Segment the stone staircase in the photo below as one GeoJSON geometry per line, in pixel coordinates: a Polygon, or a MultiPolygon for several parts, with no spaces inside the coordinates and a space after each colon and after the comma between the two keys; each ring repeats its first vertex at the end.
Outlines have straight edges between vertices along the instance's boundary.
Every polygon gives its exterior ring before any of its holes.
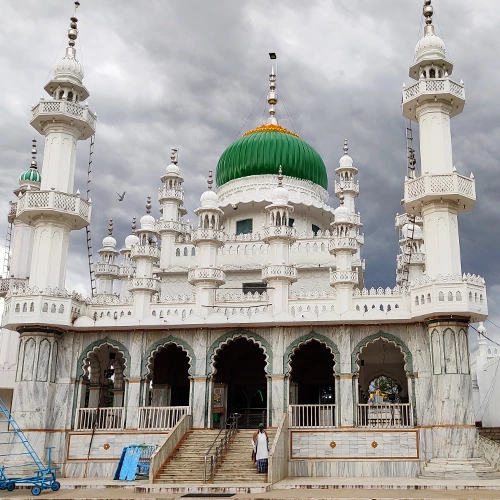
{"type": "Polygon", "coordinates": [[[496,479],[500,478],[500,472],[490,465],[486,459],[482,458],[461,459],[447,458],[432,458],[423,468],[419,478],[438,479],[496,479]]]}
{"type": "Polygon", "coordinates": [[[186,433],[185,437],[181,441],[169,459],[162,467],[155,478],[155,483],[166,483],[179,484],[183,483],[202,484],[204,479],[204,457],[210,446],[220,431],[218,430],[192,430],[186,433]]]}
{"type": "MultiPolygon", "coordinates": [[[[216,472],[214,479],[214,483],[247,483],[251,482],[258,483],[263,483],[267,482],[267,474],[259,474],[256,470],[256,466],[251,459],[252,449],[251,440],[255,429],[243,429],[238,431],[232,439],[221,465],[216,472]]],[[[277,430],[269,429],[267,430],[270,446],[271,447],[277,430]]]]}

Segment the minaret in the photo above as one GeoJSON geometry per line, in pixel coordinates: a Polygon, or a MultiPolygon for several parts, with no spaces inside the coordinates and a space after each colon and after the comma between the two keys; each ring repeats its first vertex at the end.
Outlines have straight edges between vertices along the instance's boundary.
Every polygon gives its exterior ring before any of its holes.
{"type": "Polygon", "coordinates": [[[67,263],[67,257],[70,231],[82,229],[90,223],[90,200],[86,201],[80,198],[79,193],[73,194],[77,141],[90,138],[95,133],[96,117],[83,102],[90,95],[83,84],[83,67],[76,58],[75,41],[78,35],[76,16],[72,17],[68,34],[69,41],[65,56],[55,64],[53,79],[44,87],[50,99],[42,99],[32,110],[32,119],[31,124],[38,132],[46,137],[40,191],[27,191],[20,197],[17,208],[17,216],[21,221],[34,227],[34,241],[29,278],[29,285],[43,291],[46,287],[64,289],[67,263]]]}
{"type": "Polygon", "coordinates": [[[176,236],[182,233],[185,226],[181,222],[181,212],[184,213],[183,207],[184,196],[184,192],[182,188],[183,178],[179,175],[178,158],[178,149],[172,149],[171,158],[171,164],[167,166],[165,174],[161,178],[162,185],[158,191],[158,199],[161,205],[162,218],[157,225],[161,238],[161,248],[160,269],[164,270],[168,268],[172,265],[172,257],[174,256],[176,236]]]}
{"type": "Polygon", "coordinates": [[[399,240],[400,252],[397,256],[396,263],[396,284],[399,286],[406,286],[410,283],[422,277],[425,269],[425,253],[423,232],[422,228],[423,222],[421,217],[413,217],[406,214],[401,215],[397,214],[395,220],[395,227],[399,234],[399,240]]]}
{"type": "Polygon", "coordinates": [[[475,183],[473,177],[459,175],[453,165],[450,120],[463,111],[465,100],[464,85],[450,80],[454,65],[446,59],[446,50],[444,42],[436,36],[432,22],[433,9],[430,0],[425,0],[423,11],[426,23],[424,36],[417,44],[415,51],[415,62],[410,69],[410,77],[418,82],[403,89],[403,116],[419,123],[421,167],[422,176],[406,180],[404,202],[407,213],[422,216],[426,247],[425,262],[426,274],[434,280],[438,275],[449,276],[458,276],[462,275],[457,215],[473,208],[475,200],[475,183]]]}
{"type": "Polygon", "coordinates": [[[198,227],[193,236],[193,243],[197,249],[196,254],[197,266],[188,270],[188,280],[190,284],[195,286],[196,302],[196,315],[206,317],[212,312],[212,308],[215,304],[215,289],[226,282],[225,272],[217,266],[217,251],[223,244],[223,233],[220,227],[220,219],[224,212],[219,207],[218,195],[212,190],[213,179],[211,170],[207,180],[208,188],[200,197],[200,207],[196,209],[195,213],[198,217],[198,227]]]}
{"type": "Polygon", "coordinates": [[[349,154],[348,140],[345,138],[343,148],[344,155],[339,159],[339,167],[334,171],[340,180],[335,180],[335,197],[343,199],[343,203],[350,213],[350,220],[353,228],[356,234],[356,240],[358,245],[355,253],[352,258],[353,265],[358,271],[358,284],[361,289],[363,286],[363,268],[361,258],[361,248],[364,244],[364,234],[360,232],[362,226],[360,212],[356,213],[355,206],[355,200],[359,194],[359,181],[354,179],[359,170],[353,165],[353,160],[349,154]]]}
{"type": "Polygon", "coordinates": [[[289,223],[290,214],[293,213],[293,207],[289,203],[289,192],[283,185],[283,177],[282,168],[280,165],[278,176],[278,185],[274,190],[272,196],[272,204],[266,206],[266,221],[263,240],[269,245],[268,253],[270,262],[262,268],[262,280],[270,286],[271,290],[269,294],[272,298],[273,315],[288,311],[289,285],[297,280],[297,271],[294,265],[290,265],[290,247],[296,240],[296,230],[289,223]]]}
{"type": "Polygon", "coordinates": [[[135,233],[136,231],[136,220],[135,216],[132,220],[131,230],[132,230],[131,234],[126,237],[124,242],[125,246],[119,251],[122,256],[122,262],[119,270],[119,274],[121,282],[120,291],[120,298],[123,299],[129,295],[130,279],[135,275],[135,263],[131,258],[132,246],[139,244],[139,239],[135,233]]]}
{"type": "Polygon", "coordinates": [[[98,252],[100,256],[100,262],[95,265],[95,276],[99,279],[98,288],[98,294],[113,294],[113,288],[114,280],[119,279],[119,267],[115,261],[119,252],[116,249],[116,239],[112,237],[113,229],[113,220],[110,218],[108,229],[108,236],[103,239],[102,243],[102,247],[98,252]]]}
{"type": "Polygon", "coordinates": [[[133,293],[134,309],[134,316],[139,319],[149,316],[149,312],[151,301],[153,294],[158,293],[160,285],[159,279],[153,276],[153,272],[160,257],[160,251],[157,245],[157,240],[158,234],[154,217],[150,215],[151,207],[151,197],[147,197],[146,214],[140,220],[141,228],[136,230],[136,234],[139,239],[139,243],[131,247],[131,259],[136,262],[136,273],[130,282],[129,291],[133,293]]]}

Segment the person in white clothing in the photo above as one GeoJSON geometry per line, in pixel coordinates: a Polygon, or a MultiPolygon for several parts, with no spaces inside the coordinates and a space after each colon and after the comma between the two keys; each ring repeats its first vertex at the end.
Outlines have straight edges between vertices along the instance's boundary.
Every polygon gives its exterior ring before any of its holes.
{"type": "Polygon", "coordinates": [[[257,469],[257,473],[267,473],[268,469],[269,447],[269,442],[267,433],[264,428],[264,424],[260,422],[259,428],[253,435],[252,440],[253,452],[253,456],[256,461],[257,469]]]}

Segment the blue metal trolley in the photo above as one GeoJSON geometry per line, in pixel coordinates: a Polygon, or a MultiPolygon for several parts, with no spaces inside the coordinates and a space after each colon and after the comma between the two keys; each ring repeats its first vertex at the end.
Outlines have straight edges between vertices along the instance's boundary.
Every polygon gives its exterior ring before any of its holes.
{"type": "Polygon", "coordinates": [[[57,492],[60,488],[60,484],[56,479],[56,472],[60,467],[52,467],[51,462],[51,454],[52,448],[48,448],[48,463],[46,467],[33,448],[31,444],[13,417],[10,411],[1,398],[0,399],[0,428],[6,428],[6,430],[0,430],[0,461],[4,461],[1,457],[14,457],[14,460],[27,461],[24,463],[16,463],[12,465],[0,465],[0,490],[6,490],[11,491],[15,489],[16,485],[23,484],[32,485],[31,493],[36,496],[40,494],[42,490],[49,489],[57,492]],[[32,470],[23,478],[24,474],[15,474],[19,469],[28,467],[32,470]],[[6,453],[7,446],[9,453],[6,453]]]}

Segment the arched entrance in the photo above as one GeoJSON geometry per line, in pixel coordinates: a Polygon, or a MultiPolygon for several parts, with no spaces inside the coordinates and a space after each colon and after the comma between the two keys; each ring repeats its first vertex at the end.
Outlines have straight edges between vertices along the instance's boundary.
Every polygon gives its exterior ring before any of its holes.
{"type": "Polygon", "coordinates": [[[358,426],[381,427],[412,427],[413,418],[409,395],[408,380],[405,357],[400,347],[393,342],[381,337],[379,337],[360,349],[357,361],[359,371],[357,393],[359,403],[357,416],[358,426]]]}
{"type": "Polygon", "coordinates": [[[145,406],[161,407],[170,406],[189,406],[190,384],[189,372],[190,362],[187,354],[180,346],[170,343],[160,348],[155,354],[149,369],[145,406]]]}
{"type": "Polygon", "coordinates": [[[240,413],[239,428],[256,428],[260,422],[267,424],[267,395],[266,358],[263,350],[259,345],[244,337],[240,337],[230,341],[219,350],[214,359],[214,401],[213,416],[214,426],[223,425],[229,415],[233,413],[240,413]]]}
{"type": "Polygon", "coordinates": [[[290,379],[289,394],[291,425],[297,427],[327,427],[335,425],[335,408],[336,396],[334,370],[335,361],[333,353],[327,346],[317,340],[313,339],[299,346],[290,357],[290,379]]]}

